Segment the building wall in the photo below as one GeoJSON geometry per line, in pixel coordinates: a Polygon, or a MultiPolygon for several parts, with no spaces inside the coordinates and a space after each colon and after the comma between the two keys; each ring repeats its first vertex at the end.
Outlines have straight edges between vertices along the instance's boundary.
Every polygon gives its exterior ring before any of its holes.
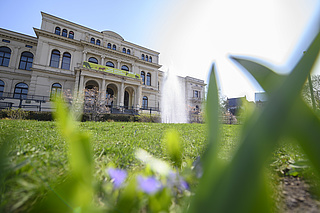
{"type": "MultiPolygon", "coordinates": [[[[4,92],[14,93],[15,85],[20,82],[25,82],[28,86],[28,95],[44,96],[49,97],[54,83],[59,83],[62,87],[62,91],[67,91],[71,94],[78,92],[82,92],[85,87],[92,82],[100,88],[102,98],[105,98],[107,88],[112,88],[115,93],[117,105],[124,105],[124,91],[129,92],[129,105],[136,107],[142,107],[142,100],[145,95],[148,99],[148,108],[159,109],[161,98],[161,88],[163,76],[163,72],[159,70],[162,66],[158,64],[159,60],[159,53],[155,51],[124,40],[119,34],[111,31],[104,31],[100,32],[54,16],[42,12],[42,21],[40,29],[33,28],[37,37],[29,36],[3,29],[0,29],[0,46],[10,47],[11,51],[10,63],[8,67],[0,66],[0,79],[5,83],[4,92]],[[151,86],[139,79],[134,79],[129,77],[112,74],[83,67],[82,63],[92,57],[97,58],[98,64],[106,66],[106,62],[113,62],[114,68],[119,69],[125,64],[129,69],[129,73],[140,74],[145,71],[145,79],[147,79],[147,74],[151,74],[151,86]],[[19,69],[19,65],[21,58],[21,53],[25,51],[30,52],[34,55],[31,70],[25,70],[19,69]],[[50,66],[52,52],[57,50],[60,52],[59,67],[54,67],[50,66]],[[70,69],[62,69],[63,54],[67,53],[71,55],[70,69]],[[62,36],[62,30],[67,30],[67,37],[62,36]],[[60,35],[55,34],[56,27],[60,28],[60,35]],[[73,39],[69,38],[70,31],[74,34],[73,39]],[[116,50],[112,49],[112,45],[116,45],[116,50]],[[96,43],[91,43],[92,37],[96,43]],[[107,46],[111,43],[111,49],[107,46]],[[100,45],[96,44],[99,39],[100,45]],[[125,47],[125,53],[122,51],[125,47]]],[[[179,78],[183,83],[187,104],[193,106],[199,103],[193,97],[193,90],[197,89],[204,88],[204,82],[200,80],[189,77],[183,78],[179,78]]],[[[49,109],[51,105],[44,103],[49,109]]],[[[200,94],[205,94],[202,90],[200,94]]]]}

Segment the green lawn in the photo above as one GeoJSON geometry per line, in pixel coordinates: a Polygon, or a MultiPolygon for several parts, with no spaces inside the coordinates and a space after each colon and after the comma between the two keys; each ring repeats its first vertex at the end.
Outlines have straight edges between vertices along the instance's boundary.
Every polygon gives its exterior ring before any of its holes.
{"type": "MultiPolygon", "coordinates": [[[[3,140],[5,135],[11,134],[9,153],[10,165],[13,170],[6,179],[5,186],[2,196],[2,202],[8,202],[4,205],[11,207],[13,211],[18,209],[22,210],[32,204],[31,200],[41,198],[42,193],[46,193],[49,189],[47,184],[54,186],[67,178],[69,168],[68,159],[68,149],[67,144],[60,134],[54,122],[44,122],[20,120],[0,120],[0,134],[3,140]]],[[[174,128],[180,133],[183,150],[183,162],[193,161],[203,153],[206,142],[206,125],[202,124],[170,124],[148,123],[100,122],[86,122],[78,124],[80,129],[89,133],[91,140],[96,169],[95,174],[97,180],[102,181],[106,175],[105,169],[111,163],[116,167],[134,171],[142,169],[143,165],[136,159],[134,154],[136,149],[141,148],[147,151],[156,157],[170,162],[168,157],[164,150],[164,146],[162,142],[163,136],[167,129],[174,128]]],[[[235,134],[238,130],[240,126],[223,125],[224,145],[222,148],[223,157],[227,157],[234,145],[235,134]]]]}
{"type": "MultiPolygon", "coordinates": [[[[68,155],[68,146],[64,139],[60,136],[59,132],[54,122],[46,122],[19,120],[0,120],[0,128],[1,144],[5,141],[10,142],[9,151],[9,162],[11,171],[4,181],[4,188],[1,189],[1,205],[6,211],[19,212],[30,208],[38,199],[42,199],[47,192],[67,179],[69,170],[68,155]],[[12,134],[9,139],[4,136],[12,134]]],[[[98,183],[104,181],[106,177],[106,168],[111,165],[116,167],[125,169],[130,172],[139,171],[145,167],[136,159],[134,154],[136,149],[141,148],[147,151],[154,156],[171,163],[169,157],[166,153],[162,141],[166,130],[174,128],[180,133],[183,150],[183,162],[192,162],[205,151],[207,126],[204,124],[167,124],[151,123],[97,122],[85,122],[78,125],[81,130],[89,133],[91,140],[95,166],[95,179],[98,183]]],[[[230,159],[232,152],[238,145],[237,141],[241,126],[237,125],[222,125],[222,135],[223,141],[219,151],[219,157],[226,160],[230,159]]],[[[290,156],[282,153],[276,152],[275,156],[281,158],[285,156],[287,161],[290,160],[290,156]]],[[[283,163],[279,162],[277,166],[281,167],[283,163]]],[[[297,153],[292,153],[293,157],[297,153]]]]}

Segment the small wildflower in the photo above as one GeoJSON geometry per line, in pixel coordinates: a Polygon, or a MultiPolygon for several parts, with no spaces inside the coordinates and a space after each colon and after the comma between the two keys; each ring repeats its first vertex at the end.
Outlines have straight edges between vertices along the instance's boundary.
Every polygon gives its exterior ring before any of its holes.
{"type": "Polygon", "coordinates": [[[172,187],[176,187],[179,191],[189,190],[189,186],[187,182],[177,173],[171,171],[168,176],[167,182],[168,186],[174,188],[172,187]]]}
{"type": "Polygon", "coordinates": [[[145,177],[147,178],[140,176],[137,177],[138,181],[138,184],[141,190],[146,193],[151,195],[157,192],[162,189],[162,185],[160,181],[153,177],[145,177]]]}
{"type": "Polygon", "coordinates": [[[127,172],[125,170],[119,169],[110,168],[107,170],[112,182],[113,182],[115,188],[120,188],[123,183],[125,180],[127,176],[127,172]]]}

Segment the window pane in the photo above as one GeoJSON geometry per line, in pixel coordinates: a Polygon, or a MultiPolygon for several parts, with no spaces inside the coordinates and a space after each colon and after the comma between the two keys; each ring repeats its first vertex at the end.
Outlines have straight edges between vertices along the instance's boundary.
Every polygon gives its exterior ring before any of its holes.
{"type": "Polygon", "coordinates": [[[26,62],[25,61],[21,61],[20,64],[19,69],[25,69],[26,67],[26,62]]]}
{"type": "Polygon", "coordinates": [[[65,29],[63,29],[62,34],[63,37],[67,37],[67,30],[65,29]]]}

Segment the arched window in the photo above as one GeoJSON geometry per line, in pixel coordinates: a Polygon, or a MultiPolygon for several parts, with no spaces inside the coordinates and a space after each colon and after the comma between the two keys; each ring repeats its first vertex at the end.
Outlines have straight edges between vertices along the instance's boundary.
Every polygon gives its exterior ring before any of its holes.
{"type": "Polygon", "coordinates": [[[24,83],[18,83],[15,87],[14,94],[13,98],[20,99],[26,99],[27,97],[28,89],[28,85],[24,83]]]}
{"type": "Polygon", "coordinates": [[[8,67],[10,59],[11,53],[11,49],[7,47],[0,47],[0,66],[3,66],[8,67]]]}
{"type": "Polygon", "coordinates": [[[63,29],[62,34],[63,37],[67,37],[67,33],[68,34],[66,29],[63,29]]]}
{"type": "Polygon", "coordinates": [[[145,72],[143,71],[141,71],[141,77],[143,85],[145,84],[145,72]]]}
{"type": "Polygon", "coordinates": [[[98,64],[98,60],[96,58],[92,57],[90,57],[89,60],[89,62],[93,63],[98,64]]]}
{"type": "Polygon", "coordinates": [[[74,39],[74,32],[72,31],[69,32],[69,37],[70,39],[74,39]]]}
{"type": "Polygon", "coordinates": [[[100,45],[100,43],[101,43],[99,39],[97,39],[96,44],[97,45],[101,46],[100,45]]]}
{"type": "Polygon", "coordinates": [[[55,34],[60,35],[61,31],[60,27],[56,27],[55,30],[55,34]]]}
{"type": "Polygon", "coordinates": [[[127,54],[129,54],[130,56],[131,52],[130,49],[127,49],[127,54]]]}
{"type": "Polygon", "coordinates": [[[151,86],[151,74],[149,73],[147,73],[147,77],[146,84],[149,86],[151,86]]]}
{"type": "Polygon", "coordinates": [[[150,55],[149,60],[149,62],[152,62],[152,57],[150,55]]]}
{"type": "Polygon", "coordinates": [[[71,58],[71,54],[70,54],[66,52],[63,54],[63,55],[61,68],[64,69],[69,70],[70,68],[71,58]]]}
{"type": "Polygon", "coordinates": [[[126,49],[124,47],[122,50],[123,53],[126,53],[126,49]]]}
{"type": "Polygon", "coordinates": [[[113,45],[112,49],[115,50],[116,50],[116,45],[113,45]]]}
{"type": "Polygon", "coordinates": [[[60,83],[56,83],[52,84],[52,85],[50,97],[61,94],[62,88],[62,87],[60,83]]]}
{"type": "Polygon", "coordinates": [[[114,64],[110,61],[108,61],[107,63],[106,61],[106,66],[114,68],[114,64]]]}
{"type": "Polygon", "coordinates": [[[95,44],[95,39],[93,38],[92,37],[90,43],[95,44]]]}
{"type": "Polygon", "coordinates": [[[32,67],[33,59],[33,54],[30,52],[23,52],[21,55],[19,67],[19,69],[27,70],[31,70],[30,68],[32,67]]]}
{"type": "Polygon", "coordinates": [[[129,71],[129,70],[128,66],[124,65],[121,67],[121,70],[128,71],[129,71]]]}
{"type": "Polygon", "coordinates": [[[148,56],[146,54],[146,61],[148,61],[148,56]]]}
{"type": "Polygon", "coordinates": [[[144,54],[142,54],[141,57],[142,60],[146,59],[145,58],[144,54]]]}
{"type": "Polygon", "coordinates": [[[59,67],[60,53],[58,50],[53,50],[51,54],[50,66],[53,67],[59,68],[57,67],[59,67]]]}
{"type": "Polygon", "coordinates": [[[107,48],[111,49],[111,43],[108,43],[107,46],[107,48]]]}
{"type": "Polygon", "coordinates": [[[4,81],[0,80],[0,97],[2,97],[4,89],[5,84],[4,81]]]}
{"type": "Polygon", "coordinates": [[[142,103],[142,107],[143,109],[147,109],[148,107],[148,98],[149,97],[145,96],[144,95],[142,103]]]}

